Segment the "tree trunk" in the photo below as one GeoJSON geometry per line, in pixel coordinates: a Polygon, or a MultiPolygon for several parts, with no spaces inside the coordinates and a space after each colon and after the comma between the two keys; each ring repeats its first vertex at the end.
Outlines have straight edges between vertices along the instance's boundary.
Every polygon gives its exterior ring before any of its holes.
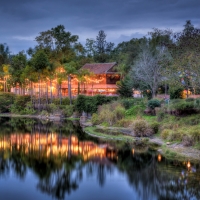
{"type": "Polygon", "coordinates": [[[59,94],[60,100],[60,106],[62,103],[62,97],[61,84],[59,84],[59,92],[60,96],[59,94]]]}
{"type": "Polygon", "coordinates": [[[80,82],[78,80],[78,96],[80,93],[80,82]]]}
{"type": "MultiPolygon", "coordinates": [[[[38,84],[39,90],[39,107],[41,103],[40,94],[40,74],[38,77],[38,82],[39,86],[38,84]]],[[[40,110],[40,109],[39,108],[39,110],[40,110]]]]}
{"type": "Polygon", "coordinates": [[[46,89],[46,102],[48,105],[48,82],[47,80],[46,89]]]}
{"type": "Polygon", "coordinates": [[[71,77],[72,76],[68,75],[68,95],[70,102],[70,106],[72,102],[71,95],[71,77]]]}
{"type": "Polygon", "coordinates": [[[50,92],[51,102],[52,104],[52,80],[50,78],[50,92]]]}

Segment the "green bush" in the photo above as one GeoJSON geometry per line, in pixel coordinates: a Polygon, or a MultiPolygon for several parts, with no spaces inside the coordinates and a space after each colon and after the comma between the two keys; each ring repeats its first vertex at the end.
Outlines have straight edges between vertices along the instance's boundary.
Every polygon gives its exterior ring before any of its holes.
{"type": "Polygon", "coordinates": [[[45,116],[48,117],[49,115],[49,114],[46,110],[42,110],[40,114],[41,116],[45,116]]]}
{"type": "Polygon", "coordinates": [[[21,111],[21,114],[27,114],[31,115],[36,113],[35,109],[34,111],[34,107],[32,103],[33,102],[27,102],[25,107],[24,110],[21,111]]]}
{"type": "Polygon", "coordinates": [[[187,102],[194,102],[196,100],[193,98],[188,98],[184,100],[187,102]]]}
{"type": "Polygon", "coordinates": [[[123,118],[124,118],[125,114],[125,110],[123,106],[118,102],[112,102],[112,103],[101,105],[103,106],[99,106],[98,112],[99,120],[100,123],[104,123],[105,122],[109,124],[110,125],[112,125],[116,123],[123,118]]]}
{"type": "Polygon", "coordinates": [[[130,116],[134,115],[134,116],[142,114],[145,108],[146,107],[144,107],[141,105],[134,105],[136,106],[132,106],[130,109],[126,110],[125,114],[128,116],[130,116]]]}
{"type": "Polygon", "coordinates": [[[101,123],[100,122],[98,114],[94,113],[92,115],[91,121],[93,125],[97,125],[101,123]]]}
{"type": "Polygon", "coordinates": [[[70,101],[68,97],[66,97],[62,99],[62,105],[70,105],[70,101]]]}
{"type": "Polygon", "coordinates": [[[2,113],[9,112],[11,108],[11,106],[13,103],[15,99],[15,96],[17,96],[11,93],[0,92],[0,113],[2,113]]]}
{"type": "Polygon", "coordinates": [[[194,140],[193,140],[192,136],[188,135],[189,134],[184,134],[182,137],[182,144],[185,146],[192,146],[194,144],[194,140]]]}
{"type": "Polygon", "coordinates": [[[170,99],[183,99],[184,98],[183,94],[184,88],[180,87],[182,88],[175,88],[173,87],[169,89],[170,99]]]}
{"type": "Polygon", "coordinates": [[[76,100],[75,103],[75,110],[81,113],[84,111],[85,112],[89,113],[93,113],[97,112],[98,108],[98,106],[108,103],[117,99],[117,97],[112,97],[101,95],[89,96],[79,95],[76,100]]]}
{"type": "Polygon", "coordinates": [[[171,132],[171,130],[169,129],[164,129],[163,131],[162,129],[161,136],[163,139],[167,139],[169,136],[171,132]]]}
{"type": "Polygon", "coordinates": [[[122,127],[126,127],[125,128],[130,126],[132,123],[133,122],[129,119],[123,119],[125,118],[122,119],[117,121],[116,126],[122,127]]]}
{"type": "Polygon", "coordinates": [[[150,126],[154,133],[154,134],[158,133],[159,127],[159,123],[157,122],[153,122],[149,124],[151,125],[150,126]]]}
{"type": "Polygon", "coordinates": [[[171,141],[181,141],[182,137],[182,133],[176,130],[172,130],[174,131],[171,131],[168,137],[168,140],[171,141]]]}
{"type": "Polygon", "coordinates": [[[200,98],[196,98],[198,99],[195,99],[194,104],[194,108],[199,111],[200,109],[200,98]]]}
{"type": "Polygon", "coordinates": [[[22,114],[26,114],[25,110],[23,109],[25,109],[28,102],[30,102],[31,98],[29,95],[17,95],[15,98],[13,105],[11,107],[11,112],[13,113],[22,114]]]}
{"type": "Polygon", "coordinates": [[[51,113],[53,113],[59,110],[59,106],[58,106],[53,103],[52,103],[48,105],[48,111],[51,113]]]}
{"type": "Polygon", "coordinates": [[[161,105],[160,101],[157,99],[152,99],[150,100],[149,100],[147,105],[148,105],[149,108],[154,109],[157,107],[160,107],[161,105]]]}
{"type": "Polygon", "coordinates": [[[153,130],[145,120],[141,119],[136,119],[138,120],[135,120],[133,124],[133,129],[132,127],[134,135],[138,137],[144,137],[151,136],[153,134],[153,130]]]}
{"type": "Polygon", "coordinates": [[[164,119],[165,115],[165,112],[163,110],[159,110],[157,113],[156,111],[157,121],[160,122],[164,119]]]}
{"type": "Polygon", "coordinates": [[[74,107],[73,105],[66,105],[64,109],[62,111],[62,115],[63,113],[64,117],[71,117],[73,113],[74,107]]]}

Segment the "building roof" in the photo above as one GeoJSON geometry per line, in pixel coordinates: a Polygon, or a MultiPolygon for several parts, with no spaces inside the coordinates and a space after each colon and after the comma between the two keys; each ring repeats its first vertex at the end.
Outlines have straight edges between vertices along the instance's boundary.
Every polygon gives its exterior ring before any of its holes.
{"type": "Polygon", "coordinates": [[[111,62],[113,63],[87,63],[80,69],[86,69],[95,74],[102,74],[111,73],[115,73],[116,71],[116,70],[112,68],[118,64],[115,62],[111,62]]]}

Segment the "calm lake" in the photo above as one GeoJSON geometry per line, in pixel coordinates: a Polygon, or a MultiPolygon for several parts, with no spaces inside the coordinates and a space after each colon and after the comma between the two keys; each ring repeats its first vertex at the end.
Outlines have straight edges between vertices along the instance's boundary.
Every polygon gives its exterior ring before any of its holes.
{"type": "Polygon", "coordinates": [[[84,200],[179,200],[200,200],[200,162],[194,163],[187,160],[183,162],[175,160],[167,160],[156,151],[151,148],[142,146],[135,146],[129,142],[125,143],[114,141],[105,141],[91,137],[84,133],[81,129],[75,122],[65,121],[63,123],[44,121],[40,121],[32,119],[4,118],[0,118],[0,199],[5,200],[47,200],[51,199],[84,200]]]}

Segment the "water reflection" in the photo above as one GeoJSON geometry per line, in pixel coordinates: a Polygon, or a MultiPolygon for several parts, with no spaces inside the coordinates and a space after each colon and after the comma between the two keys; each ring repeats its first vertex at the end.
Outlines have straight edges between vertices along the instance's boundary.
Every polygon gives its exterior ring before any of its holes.
{"type": "MultiPolygon", "coordinates": [[[[200,199],[200,193],[199,189],[200,183],[200,171],[198,163],[192,163],[189,161],[181,162],[173,160],[167,160],[161,155],[156,152],[148,150],[145,152],[129,143],[103,142],[85,135],[80,129],[69,122],[55,124],[55,123],[21,119],[0,119],[1,124],[0,135],[0,186],[7,190],[6,199],[16,199],[15,193],[9,198],[10,185],[3,184],[5,180],[13,182],[13,175],[19,180],[23,180],[25,184],[21,187],[24,188],[27,181],[34,186],[27,190],[23,190],[23,193],[27,193],[29,200],[32,195],[38,194],[37,199],[49,199],[50,197],[56,199],[145,199],[200,199]],[[31,172],[32,175],[28,180],[31,172]],[[40,196],[43,194],[47,196],[40,196]]],[[[20,190],[18,183],[15,187],[20,190]]],[[[1,190],[0,195],[2,196],[1,190]]]]}

